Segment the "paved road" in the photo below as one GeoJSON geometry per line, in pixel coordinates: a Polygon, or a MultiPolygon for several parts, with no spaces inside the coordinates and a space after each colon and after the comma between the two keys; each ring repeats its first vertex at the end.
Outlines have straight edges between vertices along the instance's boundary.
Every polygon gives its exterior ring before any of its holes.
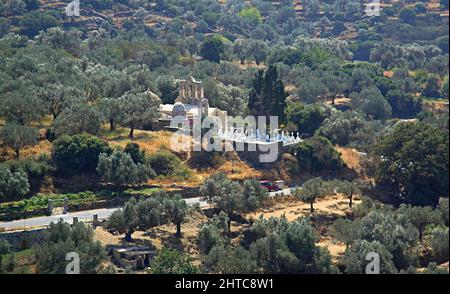
{"type": "MultiPolygon", "coordinates": [[[[25,219],[6,222],[0,222],[0,228],[3,228],[7,230],[15,230],[39,227],[43,227],[47,226],[52,222],[56,222],[62,218],[65,222],[72,223],[74,217],[77,217],[79,221],[92,221],[95,214],[97,214],[100,221],[101,220],[108,218],[113,212],[120,208],[103,208],[105,209],[100,209],[81,211],[64,214],[31,218],[25,219]]],[[[201,208],[208,205],[206,201],[201,198],[203,197],[196,197],[194,198],[188,198],[184,199],[188,205],[192,205],[199,204],[201,208]]],[[[271,192],[268,194],[272,197],[291,194],[296,188],[288,188],[281,191],[275,192],[271,192]]]]}
{"type": "MultiPolygon", "coordinates": [[[[102,209],[88,210],[84,211],[70,212],[65,214],[37,217],[6,222],[0,222],[0,228],[3,228],[7,230],[14,230],[30,228],[39,227],[43,227],[48,226],[52,222],[56,222],[62,218],[66,222],[73,223],[73,218],[77,217],[79,221],[92,221],[95,214],[97,213],[99,220],[107,219],[113,212],[120,208],[104,208],[102,209]]],[[[188,205],[193,205],[199,203],[201,207],[208,205],[200,196],[196,198],[191,198],[185,199],[188,205]]]]}

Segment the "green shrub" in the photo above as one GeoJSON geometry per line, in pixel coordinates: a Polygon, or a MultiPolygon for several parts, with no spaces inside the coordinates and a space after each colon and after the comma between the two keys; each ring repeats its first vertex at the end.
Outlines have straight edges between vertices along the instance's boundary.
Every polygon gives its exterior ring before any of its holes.
{"type": "Polygon", "coordinates": [[[53,142],[56,138],[57,137],[55,132],[54,128],[48,128],[46,131],[45,136],[46,138],[49,142],[53,142]]]}
{"type": "Polygon", "coordinates": [[[336,171],[345,166],[341,158],[341,154],[336,150],[328,139],[324,137],[319,136],[315,136],[302,142],[291,148],[291,153],[295,155],[298,161],[299,166],[301,170],[306,170],[312,172],[320,172],[326,170],[336,171]]]}
{"type": "Polygon", "coordinates": [[[97,273],[101,268],[101,264],[106,258],[106,252],[100,242],[93,240],[93,233],[92,229],[81,222],[71,225],[60,220],[56,223],[51,223],[44,241],[32,247],[36,257],[36,269],[39,274],[65,274],[67,265],[66,256],[68,252],[77,252],[80,256],[80,273],[85,274],[90,274],[97,273]]]}
{"type": "Polygon", "coordinates": [[[21,197],[26,195],[29,191],[30,186],[28,181],[27,174],[23,170],[19,170],[15,171],[10,169],[6,167],[0,167],[0,197],[21,197]]]}
{"type": "MultiPolygon", "coordinates": [[[[29,190],[32,194],[39,191],[43,183],[44,183],[45,177],[53,172],[53,167],[47,156],[41,156],[37,158],[20,159],[8,161],[0,165],[11,170],[11,172],[24,172],[27,177],[29,185],[29,190]]],[[[20,198],[25,195],[15,193],[8,196],[11,200],[20,198]]]]}
{"type": "Polygon", "coordinates": [[[203,168],[211,168],[216,167],[222,163],[223,163],[224,159],[223,154],[222,152],[213,151],[211,152],[200,151],[196,152],[193,152],[190,159],[190,163],[193,167],[202,169],[203,168]]]}
{"type": "Polygon", "coordinates": [[[180,158],[174,154],[168,151],[162,150],[149,156],[148,161],[151,167],[156,173],[159,176],[178,176],[184,178],[188,178],[191,174],[187,167],[183,165],[180,158]]]}
{"type": "Polygon", "coordinates": [[[432,254],[436,262],[440,263],[445,262],[449,260],[449,227],[439,226],[432,230],[432,231],[428,241],[431,248],[432,254]]]}
{"type": "Polygon", "coordinates": [[[202,227],[199,233],[198,238],[198,243],[200,251],[206,255],[207,255],[213,247],[221,242],[221,236],[220,232],[218,228],[212,224],[207,224],[202,227]]]}
{"type": "Polygon", "coordinates": [[[190,256],[180,251],[163,248],[163,249],[159,251],[157,256],[152,262],[150,266],[150,272],[154,274],[197,274],[200,272],[198,267],[192,264],[192,261],[190,256]]]}
{"type": "Polygon", "coordinates": [[[155,177],[155,172],[147,164],[135,163],[132,158],[128,153],[119,150],[115,150],[110,156],[104,153],[100,154],[98,162],[97,171],[103,180],[107,181],[119,186],[139,184],[146,182],[150,178],[155,177]]]}
{"type": "Polygon", "coordinates": [[[144,163],[145,159],[145,150],[140,150],[140,148],[138,144],[134,143],[128,143],[124,149],[124,152],[130,155],[130,156],[135,164],[142,163],[144,163]]]}
{"type": "Polygon", "coordinates": [[[83,174],[95,174],[98,163],[98,158],[101,153],[111,154],[111,149],[107,144],[96,137],[85,133],[77,135],[71,136],[63,136],[54,141],[53,158],[58,173],[65,176],[69,176],[83,174]]]}

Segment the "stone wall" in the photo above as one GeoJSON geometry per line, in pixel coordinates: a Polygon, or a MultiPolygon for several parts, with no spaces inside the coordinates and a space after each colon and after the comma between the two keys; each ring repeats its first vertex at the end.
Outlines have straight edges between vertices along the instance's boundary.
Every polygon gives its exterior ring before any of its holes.
{"type": "Polygon", "coordinates": [[[37,229],[22,231],[18,231],[6,232],[0,233],[0,240],[5,240],[9,242],[16,250],[24,250],[32,247],[36,243],[42,242],[45,237],[46,228],[37,229]]]}

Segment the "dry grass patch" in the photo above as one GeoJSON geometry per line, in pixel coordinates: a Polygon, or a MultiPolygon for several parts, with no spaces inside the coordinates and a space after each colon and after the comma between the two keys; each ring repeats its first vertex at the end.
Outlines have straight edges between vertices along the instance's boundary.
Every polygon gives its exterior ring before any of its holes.
{"type": "MultiPolygon", "coordinates": [[[[261,215],[265,218],[285,216],[288,221],[295,221],[297,218],[310,215],[310,204],[301,201],[292,196],[289,197],[285,197],[275,198],[275,205],[270,207],[261,209],[256,212],[246,214],[246,219],[257,219],[261,215]]],[[[344,196],[340,194],[332,195],[317,200],[314,204],[314,211],[313,215],[318,216],[330,216],[334,217],[345,216],[350,210],[348,206],[348,199],[344,196]]],[[[353,202],[355,206],[359,204],[360,200],[353,199],[355,200],[353,202]]]]}
{"type": "MultiPolygon", "coordinates": [[[[20,150],[20,159],[24,159],[32,157],[36,157],[42,155],[46,155],[50,156],[51,154],[52,146],[50,142],[46,140],[41,140],[43,141],[38,141],[38,143],[37,144],[33,146],[29,146],[25,147],[20,150]]],[[[15,154],[13,150],[9,148],[3,147],[0,156],[0,160],[2,161],[11,160],[15,159],[15,154]]]]}
{"type": "MultiPolygon", "coordinates": [[[[351,101],[351,99],[349,98],[344,97],[342,98],[335,98],[335,104],[333,105],[340,106],[346,106],[350,105],[351,101]]],[[[332,102],[333,101],[329,100],[325,103],[330,104],[332,104],[332,102]]]]}
{"type": "Polygon", "coordinates": [[[324,248],[328,249],[332,258],[333,262],[337,263],[338,262],[340,257],[345,253],[346,248],[345,244],[338,242],[330,237],[321,237],[317,245],[324,248]]]}
{"type": "Polygon", "coordinates": [[[361,160],[360,155],[356,149],[350,148],[340,147],[336,147],[337,151],[341,153],[341,157],[344,162],[347,166],[349,168],[355,171],[356,173],[361,174],[361,168],[362,170],[361,164],[361,160]]]}
{"type": "Polygon", "coordinates": [[[423,106],[425,110],[437,114],[449,113],[449,103],[448,101],[440,100],[436,100],[434,101],[425,101],[423,106]]]}
{"type": "Polygon", "coordinates": [[[111,132],[107,132],[103,131],[100,136],[106,140],[107,140],[111,147],[119,147],[123,149],[129,143],[134,143],[138,144],[141,149],[146,151],[147,154],[152,154],[162,149],[166,149],[170,150],[170,138],[173,133],[166,131],[154,131],[135,130],[135,137],[133,140],[128,137],[128,129],[121,128],[116,131],[111,132]]]}
{"type": "Polygon", "coordinates": [[[261,63],[258,66],[255,61],[250,61],[246,60],[243,65],[242,63],[241,65],[240,61],[235,61],[229,62],[238,68],[242,70],[246,70],[250,68],[254,68],[259,70],[261,69],[265,69],[266,67],[265,65],[261,63]]]}

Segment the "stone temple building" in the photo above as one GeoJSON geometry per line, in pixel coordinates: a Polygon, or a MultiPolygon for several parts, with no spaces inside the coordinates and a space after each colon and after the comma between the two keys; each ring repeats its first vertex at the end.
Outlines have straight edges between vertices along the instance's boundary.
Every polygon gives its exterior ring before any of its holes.
{"type": "Polygon", "coordinates": [[[183,117],[192,125],[193,120],[197,118],[200,115],[214,116],[219,118],[224,127],[226,123],[227,112],[214,107],[210,107],[208,99],[204,96],[204,87],[202,82],[197,80],[191,76],[186,80],[178,80],[179,90],[179,94],[174,104],[161,104],[160,109],[162,116],[159,121],[160,128],[169,128],[172,118],[177,117],[183,117]]]}

